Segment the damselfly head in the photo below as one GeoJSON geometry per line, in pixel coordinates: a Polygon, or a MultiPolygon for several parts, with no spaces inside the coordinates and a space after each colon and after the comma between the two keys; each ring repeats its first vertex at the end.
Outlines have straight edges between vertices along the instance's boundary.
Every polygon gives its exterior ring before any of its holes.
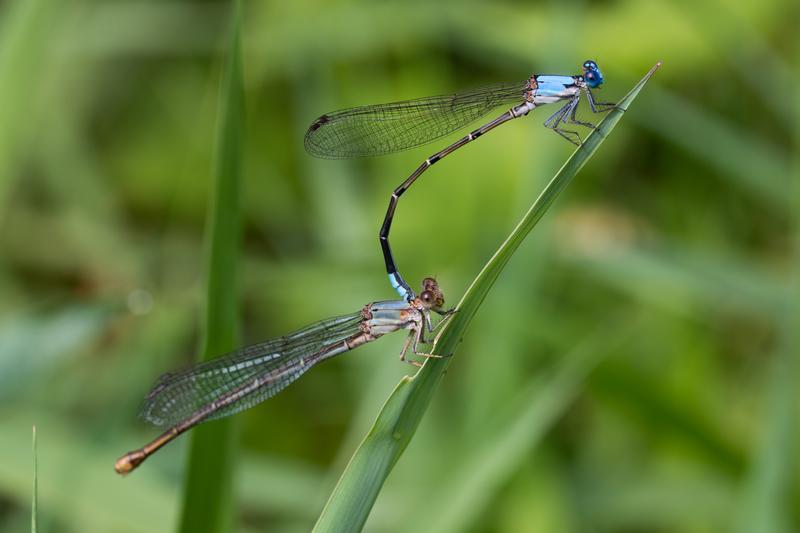
{"type": "Polygon", "coordinates": [[[582,64],[583,75],[586,85],[590,88],[598,88],[604,81],[602,74],[596,62],[592,60],[587,60],[582,64]]]}
{"type": "Polygon", "coordinates": [[[443,294],[434,278],[425,278],[422,283],[422,290],[419,296],[420,300],[427,309],[439,309],[443,306],[445,302],[443,294]]]}

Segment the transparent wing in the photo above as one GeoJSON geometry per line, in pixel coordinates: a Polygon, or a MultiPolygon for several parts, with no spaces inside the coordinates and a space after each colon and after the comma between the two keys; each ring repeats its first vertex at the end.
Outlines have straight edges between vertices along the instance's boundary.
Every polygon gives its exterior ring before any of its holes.
{"type": "Polygon", "coordinates": [[[525,96],[527,82],[496,84],[453,95],[437,96],[392,103],[351,108],[323,115],[313,122],[305,136],[305,149],[313,155],[325,158],[348,158],[392,153],[428,143],[461,128],[483,116],[493,109],[504,104],[521,103],[525,96]]]}
{"type": "Polygon", "coordinates": [[[244,410],[280,392],[312,366],[321,360],[320,353],[359,332],[359,325],[362,320],[360,312],[318,322],[288,335],[236,350],[213,360],[201,363],[178,372],[163,374],[145,398],[140,416],[156,426],[172,426],[188,418],[201,409],[227,395],[240,395],[233,402],[208,416],[206,420],[221,418],[244,410]],[[260,386],[251,391],[243,392],[258,379],[260,386]]]}

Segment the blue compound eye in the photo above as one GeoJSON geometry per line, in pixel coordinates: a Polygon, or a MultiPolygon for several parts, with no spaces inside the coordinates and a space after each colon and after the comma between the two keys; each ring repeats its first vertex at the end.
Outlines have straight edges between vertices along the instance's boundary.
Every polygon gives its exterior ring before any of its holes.
{"type": "Polygon", "coordinates": [[[601,74],[598,70],[594,69],[589,69],[584,74],[584,79],[586,83],[589,88],[595,88],[603,83],[603,78],[601,74]]]}
{"type": "Polygon", "coordinates": [[[583,68],[586,70],[598,70],[598,66],[597,65],[594,61],[588,60],[583,64],[583,68]]]}

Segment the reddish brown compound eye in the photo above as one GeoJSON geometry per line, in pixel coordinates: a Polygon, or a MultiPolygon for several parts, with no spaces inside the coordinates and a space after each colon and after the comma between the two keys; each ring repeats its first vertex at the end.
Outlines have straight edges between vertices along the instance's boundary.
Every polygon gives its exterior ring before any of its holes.
{"type": "Polygon", "coordinates": [[[434,291],[438,288],[438,284],[434,278],[425,278],[423,281],[422,285],[423,291],[429,291],[433,292],[434,291]]]}
{"type": "Polygon", "coordinates": [[[434,298],[434,297],[431,291],[425,290],[427,291],[423,291],[420,295],[420,299],[424,302],[429,303],[433,302],[434,298]]]}

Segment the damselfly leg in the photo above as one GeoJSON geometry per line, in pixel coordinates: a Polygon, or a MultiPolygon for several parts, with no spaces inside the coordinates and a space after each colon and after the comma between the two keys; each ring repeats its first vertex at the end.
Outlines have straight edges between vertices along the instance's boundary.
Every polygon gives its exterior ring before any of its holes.
{"type": "Polygon", "coordinates": [[[569,123],[567,120],[571,112],[577,109],[580,98],[576,97],[550,116],[542,125],[552,130],[570,142],[580,147],[581,142],[581,138],[579,134],[572,130],[567,130],[560,127],[561,123],[569,123]]]}

